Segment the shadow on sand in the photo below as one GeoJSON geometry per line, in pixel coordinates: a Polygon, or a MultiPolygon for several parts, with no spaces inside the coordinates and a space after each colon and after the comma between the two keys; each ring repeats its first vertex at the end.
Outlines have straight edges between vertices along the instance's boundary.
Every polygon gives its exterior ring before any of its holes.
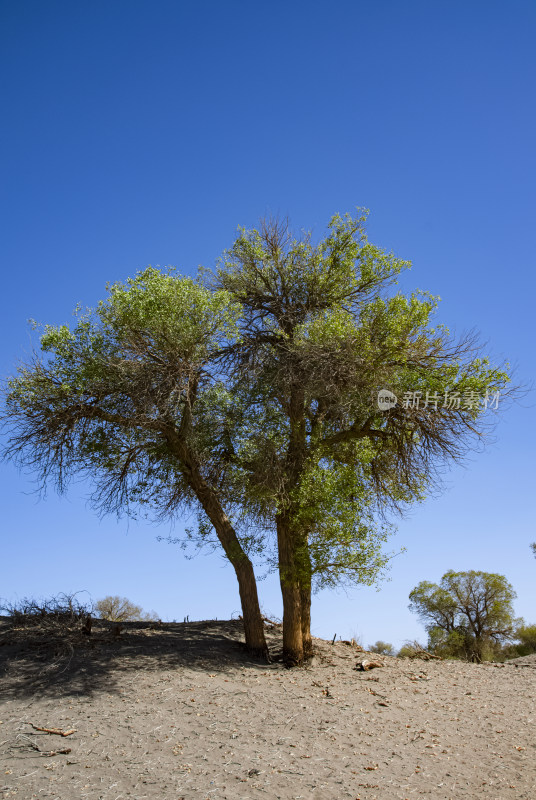
{"type": "MultiPolygon", "coordinates": [[[[68,695],[89,697],[100,692],[112,693],[120,691],[126,673],[189,669],[210,672],[268,668],[266,662],[253,659],[244,647],[242,621],[210,621],[156,624],[147,622],[122,623],[121,631],[118,636],[111,624],[99,620],[94,621],[91,635],[85,636],[79,633],[50,641],[39,628],[13,628],[7,618],[0,618],[0,700],[37,696],[60,697],[68,695]]],[[[277,627],[266,633],[273,660],[277,662],[280,656],[280,634],[277,627]]]]}

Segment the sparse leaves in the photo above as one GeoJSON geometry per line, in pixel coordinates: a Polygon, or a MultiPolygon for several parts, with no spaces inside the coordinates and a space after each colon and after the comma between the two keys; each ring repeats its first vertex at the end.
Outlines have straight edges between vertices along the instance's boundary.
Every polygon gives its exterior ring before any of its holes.
{"type": "Polygon", "coordinates": [[[155,620],[157,615],[153,612],[144,612],[140,606],[134,604],[125,597],[113,596],[108,596],[95,602],[95,609],[97,616],[102,619],[114,622],[139,621],[151,621],[155,620]]]}

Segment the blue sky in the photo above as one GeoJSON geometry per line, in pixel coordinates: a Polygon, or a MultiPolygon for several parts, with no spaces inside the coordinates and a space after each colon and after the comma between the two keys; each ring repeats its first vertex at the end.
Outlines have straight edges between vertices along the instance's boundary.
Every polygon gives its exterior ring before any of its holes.
{"type": "MultiPolygon", "coordinates": [[[[238,225],[252,226],[266,213],[288,214],[295,228],[308,228],[320,236],[333,213],[369,207],[369,238],[414,264],[401,287],[425,289],[442,297],[438,318],[458,333],[475,327],[491,355],[516,365],[516,382],[529,385],[536,369],[533,332],[536,236],[536,113],[534,104],[536,8],[533,2],[276,2],[91,2],[1,0],[0,41],[2,124],[0,257],[3,295],[0,374],[7,377],[37,342],[26,322],[69,323],[76,303],[92,306],[105,295],[105,283],[124,279],[149,264],[174,266],[192,275],[200,263],[209,267],[233,239],[238,225]]],[[[409,591],[421,580],[437,581],[447,569],[475,569],[504,573],[517,591],[516,613],[536,623],[535,563],[528,546],[536,537],[534,514],[535,392],[503,411],[492,444],[446,475],[444,492],[411,511],[389,546],[407,551],[393,560],[389,580],[378,588],[319,593],[313,603],[313,633],[324,637],[359,635],[367,645],[379,638],[398,644],[425,633],[407,609],[409,591]]],[[[44,596],[63,591],[87,590],[94,599],[110,594],[122,594],[167,619],[227,617],[240,609],[233,573],[216,554],[187,561],[179,549],[155,540],[169,528],[98,517],[86,504],[87,486],[74,484],[65,497],[36,498],[31,478],[5,464],[0,465],[2,524],[0,597],[44,596]]],[[[278,584],[273,575],[259,584],[265,611],[281,614],[278,584]]]]}

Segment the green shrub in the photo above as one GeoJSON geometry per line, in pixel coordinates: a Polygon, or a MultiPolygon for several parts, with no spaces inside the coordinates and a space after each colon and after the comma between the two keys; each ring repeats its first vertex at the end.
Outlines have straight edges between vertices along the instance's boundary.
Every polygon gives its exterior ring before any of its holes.
{"type": "Polygon", "coordinates": [[[394,648],[392,644],[379,640],[374,644],[369,646],[368,651],[374,653],[381,655],[394,656],[394,648]]]}

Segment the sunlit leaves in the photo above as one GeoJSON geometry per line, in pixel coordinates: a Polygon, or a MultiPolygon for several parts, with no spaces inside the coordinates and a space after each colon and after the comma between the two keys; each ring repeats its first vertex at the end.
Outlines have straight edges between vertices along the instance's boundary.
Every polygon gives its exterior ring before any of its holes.
{"type": "Polygon", "coordinates": [[[517,595],[504,575],[473,570],[464,572],[451,570],[443,575],[439,585],[424,580],[410,592],[410,607],[423,621],[429,634],[431,646],[447,655],[454,655],[481,660],[486,641],[497,642],[511,638],[519,621],[514,618],[513,601],[517,595]]]}
{"type": "Polygon", "coordinates": [[[128,349],[129,343],[135,350],[142,342],[153,351],[153,355],[171,356],[183,361],[196,361],[207,357],[221,341],[227,341],[236,335],[239,306],[231,301],[229,294],[224,291],[211,293],[191,279],[175,275],[171,270],[166,272],[150,267],[123,284],[115,284],[109,287],[109,298],[99,304],[98,314],[103,323],[128,349]]]}
{"type": "Polygon", "coordinates": [[[454,343],[447,328],[433,321],[439,298],[419,290],[409,295],[387,291],[410,264],[368,242],[365,230],[366,213],[333,217],[325,238],[315,244],[310,234],[294,237],[283,220],[269,220],[254,230],[241,229],[233,246],[225,254],[209,286],[229,291],[243,309],[238,321],[242,341],[229,351],[234,380],[231,395],[240,397],[240,412],[229,425],[233,464],[226,473],[240,493],[242,506],[258,519],[273,520],[285,510],[297,535],[307,541],[306,569],[310,561],[319,583],[349,579],[370,581],[386,563],[380,548],[387,532],[377,511],[404,507],[425,497],[443,464],[462,457],[472,436],[481,436],[477,423],[485,410],[481,401],[459,407],[443,405],[450,391],[462,396],[482,398],[507,386],[508,374],[481,357],[471,336],[454,343]],[[378,390],[388,389],[398,396],[397,407],[387,412],[377,407],[378,390]],[[419,404],[403,403],[406,395],[423,398],[419,404]]]}
{"type": "MultiPolygon", "coordinates": [[[[384,570],[388,558],[381,551],[389,530],[379,511],[402,508],[425,497],[440,466],[464,455],[468,438],[481,436],[482,403],[456,407],[441,405],[449,392],[478,397],[504,389],[508,381],[507,368],[492,366],[470,337],[455,343],[446,328],[433,322],[438,299],[425,292],[392,292],[399,274],[411,265],[368,241],[365,229],[366,213],[333,217],[325,237],[316,243],[310,234],[293,237],[284,221],[271,220],[252,230],[241,229],[211,278],[207,271],[197,280],[181,276],[172,269],[147,268],[130,279],[109,286],[108,296],[93,311],[77,311],[74,326],[45,326],[41,339],[42,355],[9,382],[5,408],[16,429],[10,453],[39,470],[43,480],[55,475],[61,489],[70,474],[82,473],[94,478],[96,504],[108,510],[143,508],[156,515],[173,515],[194,502],[183,464],[170,452],[170,438],[187,442],[193,466],[220,499],[246,546],[258,554],[266,544],[269,559],[277,520],[285,513],[303,555],[302,568],[310,570],[318,586],[351,580],[370,583],[384,570]],[[388,389],[399,398],[396,406],[386,411],[375,402],[380,389],[388,389]],[[417,394],[424,402],[403,405],[404,396],[417,394]]],[[[207,521],[200,516],[196,531],[201,542],[209,540],[207,521]]]]}

